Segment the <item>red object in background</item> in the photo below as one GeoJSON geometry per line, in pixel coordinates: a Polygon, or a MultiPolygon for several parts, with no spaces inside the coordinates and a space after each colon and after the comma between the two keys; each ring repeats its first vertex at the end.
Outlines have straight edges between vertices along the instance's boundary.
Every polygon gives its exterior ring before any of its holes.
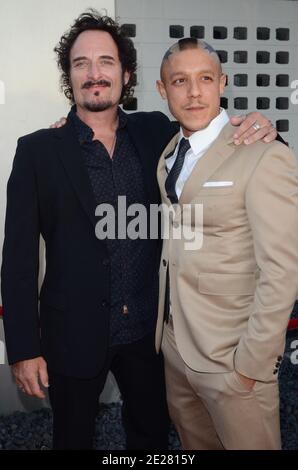
{"type": "Polygon", "coordinates": [[[3,315],[3,308],[4,307],[0,306],[0,317],[4,316],[3,315]]]}
{"type": "Polygon", "coordinates": [[[298,328],[298,318],[294,319],[291,319],[289,322],[288,326],[288,330],[289,330],[293,329],[298,328]]]}

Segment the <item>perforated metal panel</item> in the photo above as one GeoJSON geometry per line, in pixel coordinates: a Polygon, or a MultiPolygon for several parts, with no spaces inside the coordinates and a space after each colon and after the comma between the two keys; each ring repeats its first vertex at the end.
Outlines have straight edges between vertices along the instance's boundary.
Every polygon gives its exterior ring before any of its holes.
{"type": "Polygon", "coordinates": [[[180,38],[190,36],[204,39],[213,45],[219,53],[224,69],[229,79],[222,105],[227,108],[229,114],[241,113],[258,109],[271,119],[283,137],[298,154],[298,92],[291,86],[298,88],[298,65],[298,2],[281,0],[173,0],[116,0],[116,15],[119,20],[131,34],[137,49],[138,65],[137,84],[134,101],[131,110],[143,110],[147,111],[159,109],[169,114],[166,104],[159,98],[154,85],[159,76],[159,66],[165,50],[180,38]]]}

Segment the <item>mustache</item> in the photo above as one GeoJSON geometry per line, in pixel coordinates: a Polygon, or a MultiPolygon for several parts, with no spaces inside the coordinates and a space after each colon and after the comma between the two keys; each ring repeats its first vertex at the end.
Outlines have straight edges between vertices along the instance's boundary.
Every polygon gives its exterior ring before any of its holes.
{"type": "Polygon", "coordinates": [[[87,89],[91,87],[96,85],[100,86],[104,86],[111,87],[111,83],[108,81],[104,79],[103,79],[96,81],[92,81],[90,80],[84,83],[81,88],[83,89],[87,89]]]}
{"type": "Polygon", "coordinates": [[[193,102],[189,103],[186,107],[187,108],[198,107],[202,107],[204,108],[208,105],[198,102],[193,102]]]}

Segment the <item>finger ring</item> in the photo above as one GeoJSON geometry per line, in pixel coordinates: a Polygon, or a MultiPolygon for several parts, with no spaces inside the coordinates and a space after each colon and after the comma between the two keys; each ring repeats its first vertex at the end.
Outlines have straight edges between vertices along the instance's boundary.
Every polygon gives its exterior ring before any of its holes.
{"type": "Polygon", "coordinates": [[[257,131],[262,127],[260,125],[257,121],[251,126],[257,131]]]}

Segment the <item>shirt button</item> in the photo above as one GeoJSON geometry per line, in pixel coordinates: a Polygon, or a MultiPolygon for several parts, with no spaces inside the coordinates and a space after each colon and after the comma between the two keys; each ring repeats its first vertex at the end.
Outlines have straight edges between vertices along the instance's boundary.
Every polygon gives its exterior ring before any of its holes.
{"type": "Polygon", "coordinates": [[[128,315],[129,312],[128,309],[127,305],[123,305],[122,312],[123,315],[128,315]]]}
{"type": "Polygon", "coordinates": [[[105,258],[102,262],[103,266],[107,267],[108,265],[109,267],[110,262],[109,258],[105,258]]]}
{"type": "Polygon", "coordinates": [[[180,226],[179,222],[174,222],[173,225],[174,228],[179,228],[180,226]]]}

